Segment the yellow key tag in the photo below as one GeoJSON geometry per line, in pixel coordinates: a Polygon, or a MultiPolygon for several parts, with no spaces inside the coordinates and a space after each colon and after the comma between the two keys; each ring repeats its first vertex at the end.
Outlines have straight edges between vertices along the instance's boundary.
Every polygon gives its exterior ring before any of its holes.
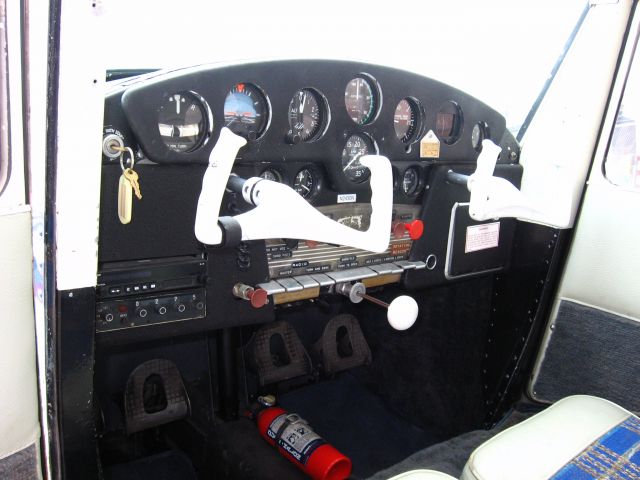
{"type": "Polygon", "coordinates": [[[132,216],[132,191],[133,189],[130,181],[123,175],[120,176],[118,191],[118,216],[121,223],[126,224],[130,223],[132,216]]]}

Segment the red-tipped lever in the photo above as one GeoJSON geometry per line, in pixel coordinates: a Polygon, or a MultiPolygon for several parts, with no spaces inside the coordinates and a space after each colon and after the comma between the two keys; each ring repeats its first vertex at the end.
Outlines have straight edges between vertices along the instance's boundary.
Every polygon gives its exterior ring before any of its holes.
{"type": "Polygon", "coordinates": [[[409,231],[409,237],[413,240],[418,240],[422,235],[424,231],[424,225],[422,221],[417,219],[409,223],[398,222],[394,224],[393,228],[393,232],[394,238],[402,238],[405,231],[409,231]]]}

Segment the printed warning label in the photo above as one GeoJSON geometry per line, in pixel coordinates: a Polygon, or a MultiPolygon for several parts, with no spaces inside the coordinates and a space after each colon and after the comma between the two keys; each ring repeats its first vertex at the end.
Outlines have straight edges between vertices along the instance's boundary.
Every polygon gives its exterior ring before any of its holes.
{"type": "Polygon", "coordinates": [[[295,414],[282,414],[273,420],[267,431],[268,436],[275,440],[279,447],[280,447],[300,463],[306,464],[312,453],[320,446],[326,443],[323,439],[312,430],[305,421],[301,419],[295,414]]]}
{"type": "Polygon", "coordinates": [[[437,137],[433,130],[429,130],[420,142],[420,158],[439,158],[440,154],[440,141],[437,137]]]}
{"type": "Polygon", "coordinates": [[[500,222],[495,222],[493,223],[485,224],[467,227],[465,247],[465,253],[468,253],[497,247],[499,243],[500,222]]]}

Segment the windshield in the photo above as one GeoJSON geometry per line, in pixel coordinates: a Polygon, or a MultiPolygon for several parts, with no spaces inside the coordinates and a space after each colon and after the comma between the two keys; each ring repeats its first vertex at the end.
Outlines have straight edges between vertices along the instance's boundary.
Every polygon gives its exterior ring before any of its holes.
{"type": "Polygon", "coordinates": [[[586,0],[540,0],[536,1],[502,0],[427,2],[420,0],[397,2],[353,2],[330,0],[320,3],[289,0],[276,1],[212,2],[208,0],[157,0],[151,3],[143,0],[113,0],[107,3],[108,52],[117,52],[108,68],[118,69],[169,68],[213,62],[228,62],[282,58],[315,58],[356,60],[409,70],[441,81],[467,92],[493,107],[506,117],[508,127],[515,135],[535,101],[586,5],[586,0]]]}

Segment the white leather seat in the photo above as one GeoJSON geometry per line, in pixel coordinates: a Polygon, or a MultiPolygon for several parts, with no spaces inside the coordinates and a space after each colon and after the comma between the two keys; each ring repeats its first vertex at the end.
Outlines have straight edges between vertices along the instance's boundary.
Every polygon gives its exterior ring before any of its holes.
{"type": "Polygon", "coordinates": [[[473,452],[466,465],[462,476],[462,480],[526,480],[592,478],[609,478],[640,478],[640,420],[629,412],[613,403],[596,397],[579,395],[565,398],[542,412],[523,422],[500,433],[483,444],[473,452]]]}
{"type": "Polygon", "coordinates": [[[388,480],[455,480],[454,478],[446,474],[432,470],[427,470],[422,469],[418,470],[414,470],[403,473],[393,477],[388,480]]]}

